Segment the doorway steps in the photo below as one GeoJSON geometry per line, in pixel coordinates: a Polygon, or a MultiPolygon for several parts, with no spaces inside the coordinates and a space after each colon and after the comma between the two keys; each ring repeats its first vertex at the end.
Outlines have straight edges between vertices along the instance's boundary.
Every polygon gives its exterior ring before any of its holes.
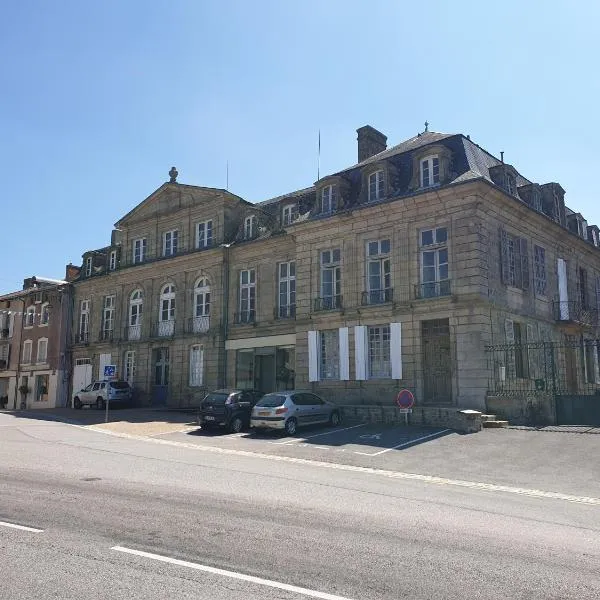
{"type": "Polygon", "coordinates": [[[496,415],[490,414],[481,414],[482,428],[501,428],[508,427],[509,422],[505,420],[498,420],[496,415]]]}

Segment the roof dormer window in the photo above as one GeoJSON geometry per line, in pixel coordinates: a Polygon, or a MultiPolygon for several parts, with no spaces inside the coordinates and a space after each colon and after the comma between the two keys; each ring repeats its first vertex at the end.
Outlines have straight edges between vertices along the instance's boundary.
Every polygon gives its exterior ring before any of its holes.
{"type": "Polygon", "coordinates": [[[429,156],[421,160],[421,187],[431,187],[440,184],[440,170],[439,157],[435,155],[433,156],[429,156]]]}
{"type": "Polygon", "coordinates": [[[507,193],[513,196],[517,195],[516,194],[516,182],[515,178],[511,173],[507,173],[506,176],[505,182],[506,188],[507,193]]]}
{"type": "Polygon", "coordinates": [[[257,224],[257,220],[255,215],[251,215],[246,217],[244,223],[244,239],[251,239],[256,236],[257,224]]]}
{"type": "Polygon", "coordinates": [[[296,221],[298,217],[298,207],[296,203],[290,204],[283,207],[282,216],[282,222],[284,226],[289,225],[296,221]]]}
{"type": "Polygon", "coordinates": [[[335,185],[329,185],[324,187],[321,191],[321,206],[320,206],[322,214],[329,214],[335,212],[337,207],[337,190],[335,185]]]}
{"type": "Polygon", "coordinates": [[[87,257],[85,261],[85,276],[89,278],[92,274],[92,268],[93,264],[92,257],[87,257]]]}
{"type": "Polygon", "coordinates": [[[381,169],[369,175],[368,184],[369,182],[368,193],[368,202],[374,202],[380,200],[384,197],[385,193],[385,175],[383,169],[381,169]]]}

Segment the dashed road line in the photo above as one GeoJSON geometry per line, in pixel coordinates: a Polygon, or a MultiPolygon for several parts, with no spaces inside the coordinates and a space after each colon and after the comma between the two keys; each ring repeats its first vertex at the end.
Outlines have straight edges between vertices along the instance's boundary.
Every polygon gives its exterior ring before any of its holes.
{"type": "Polygon", "coordinates": [[[527,496],[542,499],[549,499],[596,506],[600,506],[600,498],[585,496],[578,496],[556,492],[494,484],[453,479],[427,475],[352,465],[270,454],[193,444],[188,442],[180,442],[113,432],[94,426],[74,426],[88,430],[92,430],[122,438],[196,450],[218,454],[229,455],[283,462],[315,467],[381,476],[392,479],[412,480],[435,485],[444,485],[490,492],[496,492],[527,496]]]}
{"type": "Polygon", "coordinates": [[[43,529],[40,529],[21,525],[7,522],[0,521],[0,526],[25,531],[36,533],[40,533],[44,531],[43,529]]]}
{"type": "Polygon", "coordinates": [[[271,580],[245,574],[234,571],[227,570],[173,558],[166,556],[142,551],[120,546],[115,546],[110,549],[112,550],[178,566],[192,569],[215,575],[226,577],[268,587],[282,590],[309,597],[316,598],[323,600],[352,600],[349,598],[340,596],[271,580]]]}

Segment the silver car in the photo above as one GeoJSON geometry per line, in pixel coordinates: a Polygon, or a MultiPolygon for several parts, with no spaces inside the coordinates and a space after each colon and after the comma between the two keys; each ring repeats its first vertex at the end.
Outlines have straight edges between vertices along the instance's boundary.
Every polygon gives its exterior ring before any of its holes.
{"type": "Polygon", "coordinates": [[[341,421],[339,407],[332,403],[324,400],[312,392],[300,390],[292,390],[290,391],[276,392],[267,394],[260,399],[254,407],[251,414],[250,427],[256,429],[274,429],[283,430],[290,435],[294,435],[298,427],[314,424],[327,423],[333,426],[338,426],[341,421]]]}

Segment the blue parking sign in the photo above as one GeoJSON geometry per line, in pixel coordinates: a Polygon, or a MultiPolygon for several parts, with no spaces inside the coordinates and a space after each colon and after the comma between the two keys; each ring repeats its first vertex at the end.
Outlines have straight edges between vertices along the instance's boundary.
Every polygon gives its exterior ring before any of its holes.
{"type": "Polygon", "coordinates": [[[116,373],[116,366],[114,365],[105,365],[104,368],[104,378],[107,379],[114,378],[116,373]]]}

